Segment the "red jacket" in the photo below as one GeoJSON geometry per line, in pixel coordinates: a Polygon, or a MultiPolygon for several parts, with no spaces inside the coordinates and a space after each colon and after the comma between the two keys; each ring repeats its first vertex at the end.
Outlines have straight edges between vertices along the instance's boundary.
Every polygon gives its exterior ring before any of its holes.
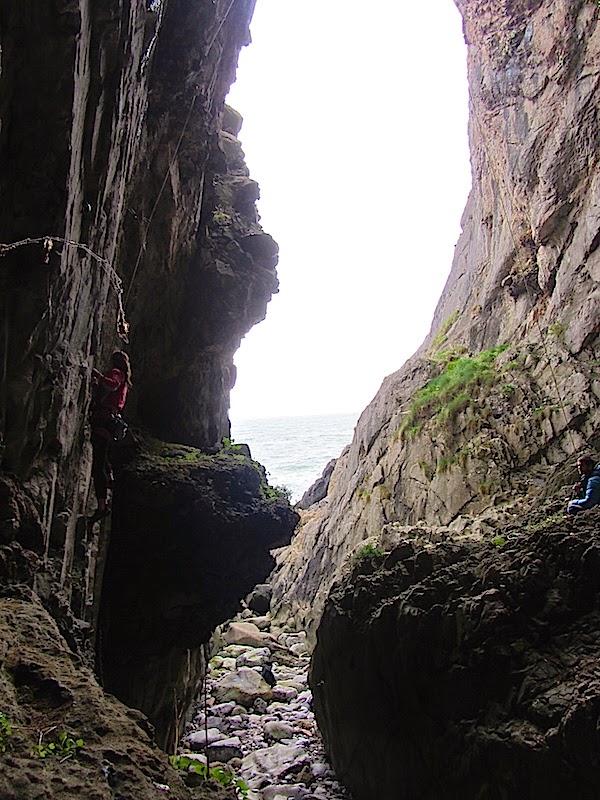
{"type": "Polygon", "coordinates": [[[95,400],[93,416],[104,418],[110,417],[120,412],[124,407],[127,395],[128,387],[125,374],[120,369],[113,367],[110,371],[100,377],[95,388],[95,400]]]}

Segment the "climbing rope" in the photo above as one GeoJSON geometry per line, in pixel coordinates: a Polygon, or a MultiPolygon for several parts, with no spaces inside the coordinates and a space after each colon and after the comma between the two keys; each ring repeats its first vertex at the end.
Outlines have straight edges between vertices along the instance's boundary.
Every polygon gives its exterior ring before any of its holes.
{"type": "Polygon", "coordinates": [[[35,244],[44,244],[44,263],[48,265],[55,242],[68,247],[74,247],[82,250],[95,260],[101,267],[108,277],[116,296],[118,305],[116,329],[119,337],[126,342],[128,341],[129,324],[125,317],[123,301],[123,286],[120,277],[107,259],[97,254],[86,245],[82,243],[54,236],[45,236],[34,238],[28,238],[11,243],[0,243],[0,257],[20,247],[35,244]]]}
{"type": "Polygon", "coordinates": [[[191,101],[189,110],[174,153],[167,167],[165,175],[152,209],[150,215],[147,219],[145,228],[133,271],[125,297],[125,305],[127,304],[130,296],[137,273],[146,247],[148,234],[161,197],[169,177],[171,169],[179,152],[183,139],[189,123],[196,99],[196,95],[194,95],[191,101]]]}
{"type": "Polygon", "coordinates": [[[6,431],[6,418],[8,399],[8,360],[9,338],[9,309],[8,294],[5,295],[5,309],[4,340],[4,348],[2,370],[2,385],[0,403],[0,457],[1,459],[6,431]]]}
{"type": "Polygon", "coordinates": [[[210,52],[230,13],[236,0],[231,0],[230,4],[225,14],[222,18],[218,26],[216,31],[207,47],[205,51],[205,56],[207,56],[210,52]]]}
{"type": "Polygon", "coordinates": [[[208,643],[203,643],[203,654],[204,666],[202,680],[202,687],[204,723],[204,752],[206,759],[207,772],[210,770],[210,753],[208,743],[208,717],[209,713],[208,698],[208,678],[210,655],[208,643]]]}
{"type": "MultiPolygon", "coordinates": [[[[125,296],[125,304],[127,306],[131,293],[147,244],[147,239],[153,220],[173,166],[179,153],[185,133],[188,127],[195,104],[197,95],[193,95],[186,119],[178,140],[177,145],[167,167],[166,172],[150,214],[145,221],[145,228],[142,235],[138,253],[130,281],[125,296]]],[[[217,28],[205,50],[205,57],[207,57],[231,12],[235,4],[236,0],[231,0],[227,10],[219,22],[217,28]]]]}
{"type": "MultiPolygon", "coordinates": [[[[516,255],[523,249],[522,243],[517,241],[511,218],[504,200],[503,191],[509,196],[514,207],[519,207],[514,195],[510,188],[497,169],[491,154],[491,151],[485,129],[480,117],[469,86],[468,90],[470,103],[473,113],[494,178],[500,190],[498,196],[515,250],[516,255]]],[[[534,313],[533,321],[538,331],[542,347],[548,364],[558,400],[559,407],[562,411],[565,423],[565,428],[569,436],[573,452],[577,449],[567,416],[565,406],[547,345],[545,336],[542,330],[538,317],[534,313]]],[[[529,299],[532,303],[535,299],[531,293],[526,279],[523,283],[529,299]]]]}

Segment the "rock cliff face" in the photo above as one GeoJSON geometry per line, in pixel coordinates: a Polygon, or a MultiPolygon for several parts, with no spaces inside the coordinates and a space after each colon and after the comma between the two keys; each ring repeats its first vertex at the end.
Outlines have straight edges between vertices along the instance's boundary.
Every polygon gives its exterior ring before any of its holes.
{"type": "Polygon", "coordinates": [[[362,556],[330,595],[321,624],[310,675],[317,720],[338,777],[346,783],[356,800],[380,797],[462,800],[492,800],[543,797],[555,800],[566,797],[596,798],[600,767],[597,726],[600,706],[600,677],[596,656],[600,640],[598,510],[565,524],[550,503],[536,518],[524,518],[522,506],[495,519],[502,537],[485,537],[472,526],[452,535],[431,527],[389,534],[385,553],[362,556]]]}
{"type": "MultiPolygon", "coordinates": [[[[17,618],[25,620],[27,603],[43,627],[40,600],[60,629],[58,649],[70,647],[125,702],[142,708],[156,725],[160,744],[169,745],[201,673],[200,646],[253,584],[265,578],[272,564],[269,549],[288,540],[297,516],[271,494],[260,468],[244,452],[218,452],[229,433],[228,402],[235,375],[232,357],[243,335],[263,316],[276,285],[277,245],[260,227],[255,206],[259,187],[248,175],[237,134],[242,120],[224,105],[241,46],[248,43],[253,0],[109,0],[100,4],[84,0],[30,3],[7,0],[0,10],[0,193],[0,285],[2,289],[0,432],[0,577],[3,595],[12,597],[17,583],[30,587],[17,618]],[[103,369],[112,350],[124,346],[132,356],[134,385],[126,415],[143,429],[118,461],[111,523],[87,530],[82,516],[89,508],[90,452],[87,420],[92,366],[103,369]],[[188,446],[165,455],[147,435],[188,446]]],[[[56,677],[50,661],[41,664],[33,657],[31,693],[17,692],[6,708],[21,725],[45,727],[30,693],[43,705],[56,677]]],[[[135,782],[117,790],[110,782],[100,771],[98,796],[152,797],[159,791],[135,782]]],[[[71,702],[60,696],[55,721],[74,730],[81,717],[71,715],[71,702]]]]}
{"type": "Polygon", "coordinates": [[[358,800],[386,797],[410,800],[519,800],[526,797],[595,797],[600,776],[597,743],[600,684],[596,656],[600,632],[598,613],[598,511],[594,509],[573,520],[564,517],[565,500],[576,477],[573,453],[581,449],[600,451],[600,383],[597,376],[600,260],[600,191],[598,106],[600,67],[600,13],[597,3],[523,0],[499,3],[459,0],[468,47],[473,185],[451,271],[427,339],[412,359],[384,382],[376,398],[361,416],[350,449],[336,461],[326,497],[304,512],[293,543],[279,553],[273,595],[283,615],[308,628],[314,648],[310,679],[318,723],[337,774],[358,800]]]}
{"type": "Polygon", "coordinates": [[[414,523],[421,519],[441,526],[527,491],[543,466],[550,468],[584,446],[599,446],[600,386],[597,375],[600,298],[600,191],[598,106],[600,43],[599,8],[586,0],[517,0],[500,4],[456,0],[463,17],[468,53],[473,188],[467,203],[452,268],[428,337],[419,350],[398,372],[386,378],[376,398],[360,417],[351,447],[336,463],[326,498],[304,515],[292,548],[281,552],[274,590],[275,600],[313,635],[330,588],[352,550],[366,537],[377,535],[386,523],[414,523]]]}
{"type": "Polygon", "coordinates": [[[155,726],[157,742],[169,746],[176,738],[184,713],[198,689],[205,661],[199,643],[208,642],[217,622],[225,621],[236,614],[240,600],[269,573],[274,563],[269,550],[287,543],[298,517],[286,501],[267,487],[264,473],[255,463],[234,449],[226,449],[212,457],[192,448],[147,441],[123,463],[114,506],[114,521],[103,584],[99,626],[98,668],[106,688],[132,706],[146,713],[155,726]]]}

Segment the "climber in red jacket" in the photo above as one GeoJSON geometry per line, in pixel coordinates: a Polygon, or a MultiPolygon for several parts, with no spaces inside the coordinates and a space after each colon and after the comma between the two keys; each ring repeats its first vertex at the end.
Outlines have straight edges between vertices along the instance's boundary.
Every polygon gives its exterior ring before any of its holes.
{"type": "Polygon", "coordinates": [[[91,413],[91,441],[93,454],[92,473],[98,508],[88,520],[92,525],[109,514],[107,500],[107,490],[113,479],[109,454],[111,444],[114,439],[121,420],[120,414],[125,404],[128,390],[131,386],[131,367],[129,357],[124,351],[115,351],[111,358],[111,368],[104,374],[93,368],[93,399],[91,413]]]}

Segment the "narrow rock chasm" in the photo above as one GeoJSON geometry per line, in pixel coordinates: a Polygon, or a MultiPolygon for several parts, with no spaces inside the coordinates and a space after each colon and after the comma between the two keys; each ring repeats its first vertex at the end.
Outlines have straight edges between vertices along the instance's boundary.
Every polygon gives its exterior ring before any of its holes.
{"type": "Polygon", "coordinates": [[[564,509],[576,478],[575,454],[586,450],[600,461],[598,349],[600,259],[598,81],[599,9],[592,0],[518,0],[504,4],[458,0],[468,49],[472,188],[450,274],[423,346],[383,386],[359,420],[353,441],[305,500],[302,519],[269,484],[246,448],[229,443],[228,395],[236,379],[232,356],[277,289],[278,244],[260,227],[255,202],[259,191],[244,162],[238,114],[224,105],[241,47],[248,43],[253,0],[39,1],[5,0],[0,9],[0,301],[2,310],[0,424],[0,795],[8,800],[100,798],[106,800],[233,798],[236,787],[212,788],[192,768],[204,736],[211,757],[233,765],[255,800],[289,797],[370,800],[377,797],[478,800],[596,798],[599,766],[598,583],[598,511],[567,518],[564,509]],[[115,480],[110,517],[93,526],[85,521],[93,507],[88,415],[92,368],[104,369],[113,350],[125,347],[133,360],[133,387],[126,409],[131,435],[114,453],[115,480]],[[271,612],[243,613],[209,644],[213,631],[238,612],[240,599],[267,578],[272,588],[271,612]],[[176,770],[165,755],[178,743],[191,762],[176,770]],[[311,691],[324,745],[321,751],[310,712],[311,691]],[[251,626],[253,640],[231,640],[243,624],[251,626]],[[66,759],[50,757],[67,743],[66,759]]]}
{"type": "Polygon", "coordinates": [[[253,800],[273,800],[277,797],[303,798],[307,800],[347,800],[350,796],[337,780],[326,758],[312,711],[312,695],[307,681],[310,656],[306,644],[306,634],[275,623],[269,612],[257,617],[248,608],[221,629],[212,644],[205,685],[194,705],[194,712],[180,744],[179,758],[191,761],[192,765],[220,762],[228,765],[248,789],[247,796],[253,800]]]}

